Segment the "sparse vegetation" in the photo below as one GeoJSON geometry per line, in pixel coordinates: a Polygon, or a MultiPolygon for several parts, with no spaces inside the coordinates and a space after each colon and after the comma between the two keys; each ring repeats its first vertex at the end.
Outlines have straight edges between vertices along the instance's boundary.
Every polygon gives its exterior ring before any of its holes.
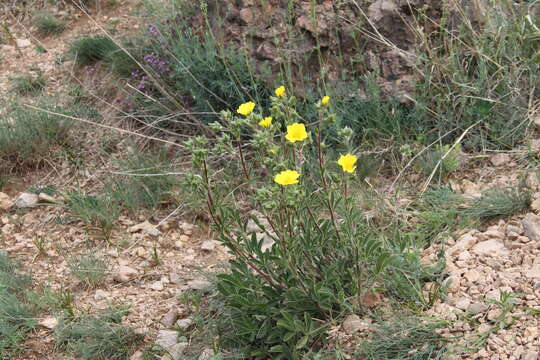
{"type": "Polygon", "coordinates": [[[40,33],[45,36],[58,35],[62,33],[65,29],[65,24],[61,21],[52,15],[44,12],[41,12],[34,15],[34,23],[40,33]]]}
{"type": "Polygon", "coordinates": [[[89,253],[74,257],[68,260],[68,264],[71,275],[78,279],[82,283],[86,286],[93,288],[102,285],[106,280],[108,273],[108,265],[103,259],[94,254],[89,253]]]}
{"type": "Polygon", "coordinates": [[[463,213],[467,216],[469,216],[474,219],[486,219],[501,216],[510,216],[528,208],[531,200],[531,194],[529,190],[522,186],[523,187],[511,188],[497,188],[487,191],[480,197],[472,200],[470,207],[464,209],[463,213]]]}
{"type": "Polygon", "coordinates": [[[119,215],[120,208],[113,199],[106,195],[102,196],[88,195],[77,191],[73,191],[65,194],[66,206],[74,218],[81,221],[87,225],[96,228],[100,231],[104,238],[108,240],[114,223],[119,215]]]}
{"type": "Polygon", "coordinates": [[[11,90],[16,93],[23,96],[30,95],[35,95],[43,91],[46,85],[46,79],[40,75],[36,76],[28,74],[29,75],[23,75],[10,78],[11,86],[11,90]]]}
{"type": "Polygon", "coordinates": [[[72,318],[66,317],[62,319],[55,332],[56,342],[56,346],[60,348],[64,348],[76,355],[78,359],[85,360],[127,360],[131,354],[134,347],[141,343],[143,339],[142,335],[136,334],[132,328],[120,324],[122,319],[127,313],[127,309],[120,307],[113,307],[105,310],[97,314],[81,314],[72,318]]]}
{"type": "Polygon", "coordinates": [[[91,65],[99,61],[104,60],[113,52],[118,50],[118,46],[109,38],[104,36],[94,36],[92,37],[83,37],[76,40],[70,45],[69,52],[74,58],[77,64],[82,66],[87,65],[91,65]]]}
{"type": "Polygon", "coordinates": [[[20,267],[10,259],[7,256],[4,252],[0,252],[0,358],[5,359],[9,359],[20,350],[28,332],[32,330],[36,325],[34,318],[34,310],[27,296],[26,289],[31,284],[31,278],[27,275],[21,272],[20,267]]]}
{"type": "MultiPolygon", "coordinates": [[[[0,169],[7,173],[31,165],[37,166],[55,147],[60,146],[67,141],[66,135],[72,123],[68,120],[62,117],[41,111],[31,109],[15,103],[6,106],[0,116],[0,169]]],[[[48,105],[44,109],[63,114],[71,114],[66,109],[48,105]]]]}

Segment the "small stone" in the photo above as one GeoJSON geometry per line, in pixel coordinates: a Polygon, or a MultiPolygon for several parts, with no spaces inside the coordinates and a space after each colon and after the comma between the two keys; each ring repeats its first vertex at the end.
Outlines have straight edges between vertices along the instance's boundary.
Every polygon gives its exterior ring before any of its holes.
{"type": "Polygon", "coordinates": [[[212,285],[209,281],[200,279],[195,279],[197,280],[192,280],[187,282],[187,285],[190,289],[195,290],[204,291],[208,291],[212,286],[212,285]]]}
{"type": "Polygon", "coordinates": [[[135,278],[138,274],[137,270],[125,265],[123,265],[118,267],[113,277],[115,281],[122,282],[127,282],[135,278]]]}
{"type": "Polygon", "coordinates": [[[173,308],[172,308],[163,316],[160,322],[164,327],[169,328],[173,326],[178,317],[178,313],[177,309],[173,308]]]}
{"type": "Polygon", "coordinates": [[[164,355],[160,358],[163,360],[179,360],[184,359],[183,354],[185,350],[188,346],[188,342],[183,342],[181,343],[177,343],[168,348],[167,347],[168,352],[169,353],[164,355]]]}
{"type": "Polygon", "coordinates": [[[128,227],[128,232],[132,233],[139,232],[153,236],[159,236],[161,233],[158,229],[147,220],[141,223],[135,225],[129,228],[128,227]]]}
{"type": "Polygon", "coordinates": [[[190,318],[186,318],[182,319],[179,319],[176,323],[179,329],[185,331],[194,324],[194,321],[190,318]]]}
{"type": "Polygon", "coordinates": [[[487,314],[487,319],[491,321],[494,321],[501,315],[502,311],[498,308],[497,308],[490,310],[487,314]]]}
{"type": "Polygon", "coordinates": [[[16,41],[17,47],[21,48],[25,48],[28,47],[32,45],[31,41],[27,39],[16,39],[16,41]]]}
{"type": "Polygon", "coordinates": [[[179,241],[182,242],[187,242],[191,239],[190,238],[189,236],[184,234],[185,235],[181,235],[179,238],[179,241]]]}
{"type": "Polygon", "coordinates": [[[484,323],[479,325],[478,329],[477,329],[480,334],[483,333],[485,333],[491,330],[492,326],[486,323],[484,323]]]}
{"type": "Polygon", "coordinates": [[[530,351],[523,353],[521,357],[521,360],[538,360],[539,358],[539,352],[537,351],[530,351]]]}
{"type": "Polygon", "coordinates": [[[218,243],[217,242],[212,240],[207,240],[209,241],[204,241],[201,245],[201,250],[209,252],[214,251],[218,243]]]}
{"type": "Polygon", "coordinates": [[[178,240],[176,242],[175,240],[174,247],[174,248],[180,250],[178,249],[182,249],[184,245],[182,242],[183,241],[178,240]]]}
{"type": "Polygon", "coordinates": [[[0,210],[6,211],[10,209],[13,205],[13,201],[11,199],[7,194],[0,192],[0,210]]]}
{"type": "Polygon", "coordinates": [[[482,302],[475,302],[471,304],[470,304],[466,311],[468,311],[474,314],[481,313],[487,310],[488,308],[488,306],[482,302]]]}
{"type": "Polygon", "coordinates": [[[39,193],[38,198],[40,202],[52,203],[56,203],[57,201],[55,198],[47,194],[42,192],[43,193],[39,193]]]}
{"type": "Polygon", "coordinates": [[[99,289],[95,291],[94,298],[96,300],[100,300],[107,299],[110,295],[109,293],[103,290],[99,289]]]}
{"type": "Polygon", "coordinates": [[[356,314],[351,314],[343,321],[342,326],[343,330],[348,334],[352,334],[364,329],[370,325],[363,320],[356,314]]]}
{"type": "Polygon", "coordinates": [[[534,211],[538,213],[540,210],[540,198],[539,198],[532,201],[531,206],[531,207],[534,211]]]}
{"type": "Polygon", "coordinates": [[[469,249],[478,242],[478,239],[470,233],[466,233],[457,240],[455,245],[448,249],[447,252],[450,255],[454,255],[460,253],[469,249]]]}
{"type": "Polygon", "coordinates": [[[33,207],[37,205],[39,201],[38,195],[37,195],[33,193],[28,193],[24,192],[19,195],[15,202],[15,206],[18,208],[28,208],[33,207]]]}
{"type": "Polygon", "coordinates": [[[206,348],[201,353],[198,358],[198,360],[211,360],[214,356],[214,352],[212,349],[206,348]]]}
{"type": "Polygon", "coordinates": [[[177,331],[169,330],[159,330],[157,336],[155,343],[160,346],[167,350],[169,349],[176,344],[178,339],[178,335],[177,331]]]}
{"type": "Polygon", "coordinates": [[[179,284],[181,282],[182,278],[179,274],[175,272],[171,272],[169,275],[169,282],[175,284],[179,284]]]}
{"type": "Polygon", "coordinates": [[[144,360],[144,353],[141,351],[139,350],[137,351],[131,355],[130,360],[144,360]]]}
{"type": "Polygon", "coordinates": [[[525,276],[526,276],[530,278],[540,278],[540,264],[534,264],[529,270],[525,272],[525,276]]]}
{"type": "Polygon", "coordinates": [[[156,291],[162,291],[164,288],[163,283],[161,281],[157,281],[151,284],[150,284],[149,288],[156,291]]]}
{"type": "Polygon", "coordinates": [[[58,323],[58,321],[56,318],[52,317],[47,317],[39,321],[39,325],[49,329],[53,329],[57,327],[58,323]]]}
{"type": "Polygon", "coordinates": [[[467,298],[463,298],[455,302],[455,307],[461,310],[466,310],[469,306],[471,302],[470,299],[467,298]]]}
{"type": "Polygon", "coordinates": [[[477,244],[472,248],[472,252],[478,255],[485,256],[485,255],[490,256],[507,255],[509,252],[509,250],[505,248],[504,244],[502,241],[495,239],[484,241],[477,244]]]}
{"type": "Polygon", "coordinates": [[[522,221],[524,231],[524,235],[530,239],[534,241],[540,241],[540,216],[531,213],[527,213],[522,221]]]}
{"type": "Polygon", "coordinates": [[[511,159],[509,155],[507,154],[501,153],[497,153],[499,154],[492,155],[490,158],[490,162],[495,166],[501,166],[507,164],[511,159]]]}
{"type": "Polygon", "coordinates": [[[481,277],[480,273],[476,270],[472,269],[467,271],[466,271],[463,276],[470,282],[473,283],[478,281],[481,277]]]}
{"type": "Polygon", "coordinates": [[[461,277],[456,275],[450,275],[446,281],[448,283],[449,283],[448,287],[448,291],[454,293],[452,292],[456,292],[460,289],[461,277]]]}
{"type": "Polygon", "coordinates": [[[135,250],[135,254],[140,257],[144,258],[146,255],[146,251],[143,247],[139,247],[135,250]]]}
{"type": "Polygon", "coordinates": [[[249,8],[244,8],[239,11],[240,18],[245,24],[249,24],[253,22],[254,18],[254,16],[253,11],[249,8]]]}

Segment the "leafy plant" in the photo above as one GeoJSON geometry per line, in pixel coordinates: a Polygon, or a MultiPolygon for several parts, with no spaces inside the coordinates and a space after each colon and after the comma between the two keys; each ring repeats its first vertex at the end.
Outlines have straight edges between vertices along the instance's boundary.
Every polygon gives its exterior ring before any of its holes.
{"type": "Polygon", "coordinates": [[[352,130],[347,127],[339,131],[341,156],[331,156],[322,142],[323,132],[336,119],[329,106],[330,98],[326,96],[315,105],[318,115],[318,126],[307,128],[294,108],[295,97],[279,89],[272,98],[268,118],[252,101],[239,105],[236,117],[229,111],[221,112],[222,121],[211,126],[219,134],[212,146],[205,137],[197,136],[184,143],[192,154],[192,164],[197,173],[189,176],[187,181],[204,197],[218,238],[236,257],[231,262],[230,273],[219,275],[218,289],[225,299],[232,321],[234,337],[224,336],[244,349],[246,356],[254,358],[301,359],[308,349],[315,350],[324,345],[324,334],[330,322],[350,312],[362,313],[367,308],[363,301],[366,296],[378,297],[382,293],[393,295],[389,290],[401,282],[400,300],[414,292],[410,306],[417,306],[416,286],[421,286],[423,279],[429,278],[414,251],[402,243],[395,246],[382,234],[371,227],[352,195],[358,184],[356,180],[357,157],[351,148],[352,130]],[[242,179],[235,179],[234,190],[230,189],[214,174],[211,159],[225,157],[237,160],[242,179]],[[244,214],[245,207],[256,210],[260,215],[244,214]],[[244,148],[244,138],[249,145],[244,148]],[[280,134],[286,128],[286,136],[280,134]],[[407,286],[415,287],[408,292],[407,286]],[[394,276],[398,273],[406,277],[394,276]]]}
{"type": "Polygon", "coordinates": [[[62,318],[55,331],[56,343],[57,348],[65,348],[74,353],[78,359],[85,360],[123,360],[128,359],[134,347],[142,342],[143,336],[135,333],[132,328],[120,324],[122,319],[127,313],[127,308],[113,307],[105,310],[95,315],[83,314],[70,318],[62,318]]]}
{"type": "Polygon", "coordinates": [[[430,175],[433,173],[436,177],[445,178],[452,173],[459,169],[460,165],[460,159],[461,147],[459,144],[453,147],[449,145],[437,145],[436,150],[428,151],[424,155],[419,158],[419,170],[426,175],[430,175]]]}

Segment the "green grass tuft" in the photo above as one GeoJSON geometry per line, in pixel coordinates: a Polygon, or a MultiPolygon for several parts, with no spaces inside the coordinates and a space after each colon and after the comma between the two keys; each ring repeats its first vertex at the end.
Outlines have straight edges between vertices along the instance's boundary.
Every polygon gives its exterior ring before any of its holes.
{"type": "Polygon", "coordinates": [[[21,344],[26,338],[26,333],[32,330],[36,324],[34,318],[34,310],[29,302],[25,288],[31,284],[31,279],[28,275],[21,273],[20,267],[9,259],[4,253],[0,252],[0,359],[8,359],[22,349],[21,344]]]}
{"type": "Polygon", "coordinates": [[[78,65],[91,65],[99,61],[105,60],[113,52],[118,50],[118,47],[110,38],[102,36],[95,36],[91,37],[83,37],[76,40],[70,45],[69,52],[75,59],[75,60],[78,65]]]}
{"type": "Polygon", "coordinates": [[[143,341],[143,336],[135,333],[131,327],[120,325],[122,318],[128,313],[125,308],[116,307],[110,308],[95,315],[85,314],[71,318],[67,317],[61,320],[55,332],[56,342],[57,348],[67,349],[72,352],[81,360],[127,360],[135,347],[143,341]]]}
{"type": "MultiPolygon", "coordinates": [[[[18,171],[26,166],[36,166],[56,147],[63,145],[66,141],[66,134],[71,126],[72,122],[60,116],[49,114],[41,111],[30,109],[18,104],[14,104],[5,108],[3,113],[0,114],[0,168],[5,174],[15,170],[18,171]]],[[[63,114],[72,114],[69,109],[62,108],[55,106],[45,105],[44,108],[48,110],[63,114]]]]}
{"type": "Polygon", "coordinates": [[[27,74],[29,75],[22,75],[13,77],[9,79],[11,84],[11,91],[19,95],[25,96],[30,95],[37,95],[45,89],[46,85],[46,79],[40,75],[38,76],[34,76],[27,74]]]}
{"type": "Polygon", "coordinates": [[[33,18],[35,25],[39,32],[41,34],[45,36],[54,35],[58,35],[62,33],[65,29],[65,24],[61,21],[56,18],[52,15],[47,13],[36,13],[33,18]]]}
{"type": "Polygon", "coordinates": [[[78,191],[73,191],[68,193],[64,196],[66,201],[66,208],[70,211],[72,216],[90,226],[98,228],[101,232],[105,239],[108,239],[112,230],[113,225],[120,213],[119,206],[109,196],[101,196],[87,195],[78,191]]]}
{"type": "Polygon", "coordinates": [[[73,276],[88,287],[92,288],[97,287],[105,283],[108,272],[108,266],[104,259],[101,258],[94,254],[88,253],[90,254],[85,254],[69,259],[68,264],[72,276],[73,276]]]}
{"type": "Polygon", "coordinates": [[[463,214],[472,218],[484,220],[489,218],[498,217],[510,216],[520,212],[526,210],[530,204],[531,200],[531,195],[530,191],[523,187],[518,187],[516,188],[500,188],[492,189],[486,192],[479,198],[472,200],[471,206],[463,210],[463,214]]]}

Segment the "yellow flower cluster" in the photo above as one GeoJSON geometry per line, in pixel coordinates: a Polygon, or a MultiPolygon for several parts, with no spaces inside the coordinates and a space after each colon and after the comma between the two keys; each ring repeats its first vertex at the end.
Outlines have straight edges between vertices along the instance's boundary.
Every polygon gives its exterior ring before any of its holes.
{"type": "Polygon", "coordinates": [[[349,153],[345,155],[341,155],[338,161],[338,164],[343,168],[341,169],[345,172],[352,173],[355,171],[356,167],[357,157],[354,155],[349,153]]]}
{"type": "Polygon", "coordinates": [[[266,117],[257,124],[261,126],[261,127],[268,128],[271,126],[272,122],[272,117],[266,117]]]}
{"type": "Polygon", "coordinates": [[[256,104],[253,102],[248,102],[241,104],[237,110],[237,113],[246,116],[250,115],[253,111],[255,107],[256,104]]]}
{"type": "Polygon", "coordinates": [[[299,178],[301,174],[294,170],[285,170],[275,175],[274,180],[278,184],[283,186],[297,184],[298,182],[298,178],[299,178]]]}

